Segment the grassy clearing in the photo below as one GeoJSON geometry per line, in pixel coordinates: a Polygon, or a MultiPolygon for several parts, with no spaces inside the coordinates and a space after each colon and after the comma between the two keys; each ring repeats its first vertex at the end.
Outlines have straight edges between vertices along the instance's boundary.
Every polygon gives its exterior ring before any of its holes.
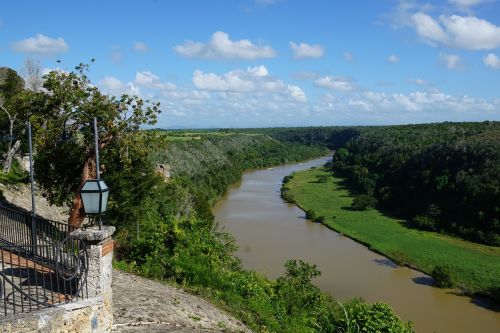
{"type": "Polygon", "coordinates": [[[374,209],[366,211],[354,211],[350,209],[353,198],[350,192],[343,184],[343,180],[332,176],[323,167],[294,173],[293,177],[285,186],[289,188],[288,192],[296,203],[304,210],[313,210],[317,216],[325,216],[324,224],[331,228],[365,244],[371,249],[381,253],[397,261],[402,261],[420,270],[430,274],[435,266],[445,264],[450,265],[454,270],[457,282],[461,288],[469,292],[487,292],[500,286],[500,248],[473,243],[456,238],[440,234],[410,229],[404,226],[403,221],[386,216],[374,209]],[[329,175],[327,182],[318,182],[319,177],[329,175]]]}

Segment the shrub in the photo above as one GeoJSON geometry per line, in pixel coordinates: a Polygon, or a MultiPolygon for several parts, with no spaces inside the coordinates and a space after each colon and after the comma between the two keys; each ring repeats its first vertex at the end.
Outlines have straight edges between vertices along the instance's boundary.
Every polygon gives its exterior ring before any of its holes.
{"type": "Polygon", "coordinates": [[[413,332],[413,330],[411,322],[404,323],[394,312],[389,305],[381,302],[377,302],[372,304],[365,303],[358,299],[345,304],[344,311],[344,315],[339,321],[337,325],[341,331],[352,332],[384,332],[391,333],[396,332],[400,333],[409,332],[413,332]]]}
{"type": "Polygon", "coordinates": [[[23,169],[20,164],[15,158],[12,162],[11,169],[9,173],[4,173],[0,170],[0,182],[6,184],[13,184],[20,183],[24,182],[24,183],[29,181],[28,179],[29,175],[28,172],[23,169]]]}
{"type": "Polygon", "coordinates": [[[369,195],[363,194],[364,195],[359,195],[354,198],[352,204],[351,203],[351,208],[358,211],[362,211],[367,210],[370,208],[374,207],[376,200],[374,197],[369,195]]]}
{"type": "Polygon", "coordinates": [[[401,251],[392,251],[390,254],[390,258],[399,266],[404,266],[410,263],[411,262],[407,254],[401,251]]]}
{"type": "Polygon", "coordinates": [[[412,224],[417,228],[422,230],[435,231],[437,230],[437,227],[435,219],[426,215],[418,215],[412,220],[412,224]]]}
{"type": "Polygon", "coordinates": [[[432,278],[433,276],[435,286],[442,288],[451,288],[456,286],[456,284],[454,280],[454,276],[453,271],[451,267],[446,265],[436,265],[432,272],[432,278]]]}
{"type": "Polygon", "coordinates": [[[291,203],[295,203],[295,199],[292,193],[290,193],[290,189],[286,186],[282,186],[280,190],[281,192],[281,198],[287,202],[291,203]]]}
{"type": "Polygon", "coordinates": [[[327,175],[320,175],[318,176],[317,177],[317,182],[320,183],[327,183],[329,178],[327,175]]]}
{"type": "Polygon", "coordinates": [[[316,213],[312,210],[311,209],[306,211],[306,219],[308,219],[314,221],[315,221],[317,217],[316,213]]]}
{"type": "Polygon", "coordinates": [[[320,216],[318,217],[314,220],[314,221],[318,223],[324,223],[326,220],[325,216],[320,216]]]}

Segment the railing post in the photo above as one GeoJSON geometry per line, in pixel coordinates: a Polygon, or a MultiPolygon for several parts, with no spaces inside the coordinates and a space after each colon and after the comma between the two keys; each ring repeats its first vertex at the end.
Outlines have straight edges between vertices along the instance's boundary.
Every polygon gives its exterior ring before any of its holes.
{"type": "Polygon", "coordinates": [[[28,133],[29,156],[30,172],[31,194],[32,207],[31,212],[31,231],[32,235],[33,255],[37,255],[36,250],[37,241],[36,232],[37,232],[36,227],[36,218],[35,197],[34,176],[33,163],[32,140],[32,133],[31,124],[29,120],[27,121],[28,133]]]}

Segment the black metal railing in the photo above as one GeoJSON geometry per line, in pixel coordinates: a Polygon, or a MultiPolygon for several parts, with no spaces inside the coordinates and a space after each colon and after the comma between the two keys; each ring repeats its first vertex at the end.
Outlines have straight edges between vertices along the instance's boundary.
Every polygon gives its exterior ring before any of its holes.
{"type": "Polygon", "coordinates": [[[72,237],[71,232],[76,229],[64,223],[33,217],[28,213],[0,206],[0,316],[30,311],[69,302],[88,297],[87,289],[88,254],[86,244],[81,240],[72,237]]]}
{"type": "Polygon", "coordinates": [[[64,240],[75,228],[65,223],[39,218],[41,217],[32,217],[29,213],[16,210],[2,206],[0,206],[0,242],[7,245],[23,245],[27,248],[38,244],[43,245],[50,244],[64,240]]]}

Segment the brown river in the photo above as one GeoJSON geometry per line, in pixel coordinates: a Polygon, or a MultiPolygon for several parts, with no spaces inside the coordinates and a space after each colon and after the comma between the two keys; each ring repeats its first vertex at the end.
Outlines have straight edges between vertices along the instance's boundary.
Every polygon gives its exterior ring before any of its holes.
{"type": "Polygon", "coordinates": [[[295,205],[286,203],[280,197],[280,188],[283,177],[293,172],[324,164],[326,157],[306,162],[247,172],[243,176],[241,182],[231,186],[227,194],[214,206],[213,211],[216,219],[225,230],[234,236],[239,247],[237,254],[245,268],[258,271],[270,278],[276,278],[284,272],[283,264],[288,259],[301,259],[317,265],[323,275],[315,280],[315,284],[338,299],[343,300],[355,297],[361,297],[370,302],[381,301],[389,303],[403,319],[412,321],[417,332],[459,333],[463,332],[500,333],[500,308],[492,306],[487,300],[479,300],[457,295],[456,291],[431,287],[431,278],[423,273],[404,267],[397,267],[388,259],[371,251],[366,247],[319,224],[306,221],[304,212],[295,205]]]}

